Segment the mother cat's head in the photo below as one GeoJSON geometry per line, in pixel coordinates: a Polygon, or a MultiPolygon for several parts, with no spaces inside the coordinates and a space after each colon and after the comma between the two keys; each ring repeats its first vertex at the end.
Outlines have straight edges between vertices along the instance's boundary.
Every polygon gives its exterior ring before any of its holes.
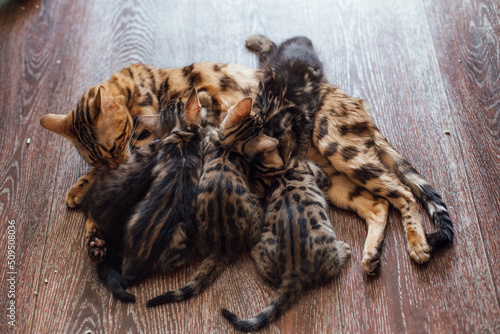
{"type": "Polygon", "coordinates": [[[44,128],[68,138],[86,162],[97,168],[114,168],[128,159],[130,155],[129,143],[133,132],[133,122],[127,107],[102,86],[94,86],[87,90],[80,100],[75,109],[66,115],[48,114],[41,118],[40,123],[44,128]]]}

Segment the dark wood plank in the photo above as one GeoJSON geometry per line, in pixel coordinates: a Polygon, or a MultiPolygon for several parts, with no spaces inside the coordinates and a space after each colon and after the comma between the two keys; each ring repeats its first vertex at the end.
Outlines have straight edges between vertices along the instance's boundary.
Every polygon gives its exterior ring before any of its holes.
{"type": "MultiPolygon", "coordinates": [[[[44,113],[67,108],[68,78],[58,60],[63,59],[71,63],[74,59],[71,49],[76,44],[68,37],[75,32],[67,21],[68,30],[64,31],[54,31],[53,21],[58,20],[64,21],[65,13],[70,15],[66,19],[76,15],[75,11],[71,12],[64,4],[43,6],[30,2],[12,2],[3,7],[0,17],[0,25],[2,30],[0,72],[1,81],[0,100],[1,120],[0,125],[1,141],[0,154],[1,166],[0,215],[2,223],[6,228],[8,220],[16,220],[16,232],[16,316],[15,327],[9,326],[5,317],[6,303],[12,301],[7,296],[7,283],[0,286],[0,306],[3,315],[0,324],[0,333],[12,332],[25,333],[30,332],[37,298],[34,292],[40,289],[40,270],[43,259],[45,241],[59,158],[61,139],[51,135],[39,127],[39,119],[44,113]],[[30,139],[29,146],[26,139],[30,139]]],[[[7,229],[0,240],[0,247],[7,260],[7,229]]],[[[1,262],[1,278],[6,279],[6,271],[12,271],[1,262]]],[[[74,9],[83,7],[77,4],[74,9]]]]}
{"type": "Polygon", "coordinates": [[[463,181],[468,183],[474,196],[474,204],[489,261],[489,269],[494,277],[497,299],[499,298],[500,276],[500,260],[497,255],[500,251],[498,225],[496,221],[500,210],[500,191],[498,185],[500,174],[500,60],[499,56],[500,34],[500,4],[496,1],[464,1],[459,4],[442,2],[436,5],[427,1],[423,1],[428,16],[436,54],[441,70],[445,89],[448,95],[454,123],[454,133],[460,140],[461,144],[460,148],[466,164],[467,176],[463,181]]]}

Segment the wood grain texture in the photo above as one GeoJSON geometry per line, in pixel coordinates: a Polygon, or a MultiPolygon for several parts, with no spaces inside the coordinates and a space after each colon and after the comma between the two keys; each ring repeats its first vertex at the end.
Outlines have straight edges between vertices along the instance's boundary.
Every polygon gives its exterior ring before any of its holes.
{"type": "MultiPolygon", "coordinates": [[[[391,213],[382,252],[382,266],[379,275],[367,278],[362,271],[361,260],[366,228],[356,214],[332,208],[332,221],[338,237],[351,245],[352,255],[341,275],[330,283],[305,291],[299,302],[262,333],[479,333],[500,331],[498,233],[500,161],[500,78],[500,7],[494,0],[467,0],[432,2],[427,0],[375,1],[253,1],[79,1],[46,0],[42,1],[10,1],[0,12],[0,206],[1,236],[0,333],[113,333],[208,333],[235,332],[219,312],[224,306],[242,317],[254,316],[267,305],[275,290],[260,280],[248,256],[242,256],[206,291],[186,302],[146,310],[145,302],[153,296],[184,285],[199,263],[173,274],[153,276],[130,290],[139,299],[135,305],[125,305],[115,300],[98,280],[94,268],[85,255],[83,230],[84,218],[80,212],[65,208],[64,193],[88,167],[69,143],[39,127],[39,118],[46,113],[68,113],[88,87],[108,79],[115,70],[139,61],[159,67],[178,67],[199,61],[229,62],[256,68],[257,59],[245,50],[244,39],[249,33],[261,33],[278,42],[295,35],[309,36],[324,63],[328,79],[351,95],[362,97],[370,104],[374,120],[389,140],[444,197],[456,226],[456,238],[452,246],[433,255],[430,262],[422,267],[409,260],[399,214],[391,213]],[[7,223],[16,219],[16,327],[8,326],[5,315],[7,304],[7,223]]],[[[424,216],[425,230],[433,230],[429,220],[424,216]]]]}

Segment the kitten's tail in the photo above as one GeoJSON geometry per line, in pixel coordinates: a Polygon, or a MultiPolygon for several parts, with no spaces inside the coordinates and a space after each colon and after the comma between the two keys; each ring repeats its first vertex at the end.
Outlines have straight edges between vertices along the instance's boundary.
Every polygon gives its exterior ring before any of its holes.
{"type": "Polygon", "coordinates": [[[97,263],[97,269],[99,277],[105,282],[108,288],[113,294],[115,297],[124,302],[135,302],[136,300],[135,296],[125,291],[122,277],[120,273],[113,265],[114,264],[107,263],[105,258],[105,262],[97,263]]]}
{"type": "Polygon", "coordinates": [[[300,295],[302,288],[301,282],[297,279],[290,279],[283,282],[269,306],[264,309],[255,317],[245,320],[240,319],[233,313],[223,308],[222,310],[222,314],[227,320],[231,322],[236,329],[243,332],[250,332],[257,331],[273,321],[290,307],[294,303],[296,302],[300,295]]]}
{"type": "Polygon", "coordinates": [[[204,259],[194,275],[191,281],[186,284],[183,288],[176,290],[167,292],[150,300],[146,304],[147,307],[152,307],[172,302],[183,301],[197,294],[210,284],[216,280],[227,266],[229,262],[229,259],[220,257],[219,255],[213,253],[204,259]]]}
{"type": "Polygon", "coordinates": [[[434,249],[442,247],[452,242],[454,235],[454,227],[448,210],[440,194],[435,190],[428,183],[400,153],[396,151],[381,133],[377,130],[375,133],[375,143],[380,155],[382,162],[400,178],[410,188],[413,193],[423,204],[427,212],[432,219],[436,232],[426,235],[430,248],[434,249]]]}

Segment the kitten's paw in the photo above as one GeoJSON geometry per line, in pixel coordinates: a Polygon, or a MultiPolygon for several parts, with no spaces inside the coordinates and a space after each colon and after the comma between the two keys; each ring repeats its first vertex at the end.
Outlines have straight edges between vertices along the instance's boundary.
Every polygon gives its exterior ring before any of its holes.
{"type": "Polygon", "coordinates": [[[80,207],[83,199],[84,191],[82,195],[82,188],[83,187],[78,184],[76,184],[67,192],[65,200],[66,205],[70,208],[74,209],[80,207]]]}
{"type": "Polygon", "coordinates": [[[337,241],[337,248],[342,252],[348,257],[350,257],[351,253],[351,249],[349,245],[346,243],[342,241],[337,241]]]}
{"type": "Polygon", "coordinates": [[[87,246],[88,254],[90,258],[93,262],[100,262],[104,259],[106,252],[106,244],[100,233],[98,232],[97,228],[93,227],[88,233],[87,238],[87,246]]]}
{"type": "Polygon", "coordinates": [[[268,38],[262,35],[254,34],[247,36],[245,43],[247,48],[251,51],[256,53],[259,54],[263,54],[267,53],[277,47],[276,46],[269,38],[268,38]]]}
{"type": "Polygon", "coordinates": [[[424,237],[424,240],[409,243],[408,248],[409,253],[411,258],[420,264],[427,262],[430,258],[430,248],[427,242],[424,237]]]}
{"type": "Polygon", "coordinates": [[[380,260],[379,253],[377,252],[372,251],[364,254],[363,257],[362,263],[363,269],[368,275],[375,275],[380,266],[380,260]]]}

